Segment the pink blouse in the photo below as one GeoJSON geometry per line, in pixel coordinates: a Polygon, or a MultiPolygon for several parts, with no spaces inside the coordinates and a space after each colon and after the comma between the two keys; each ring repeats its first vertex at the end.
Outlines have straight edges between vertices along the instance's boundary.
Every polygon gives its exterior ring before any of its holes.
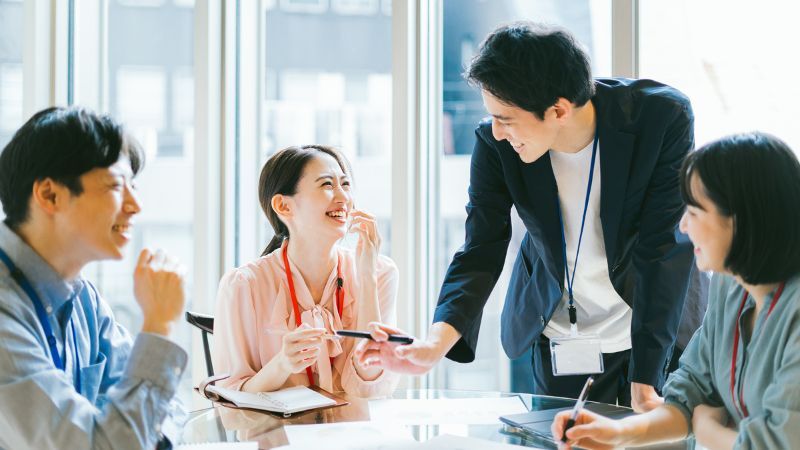
{"type": "MultiPolygon", "coordinates": [[[[215,373],[229,373],[230,377],[217,383],[229,388],[238,389],[281,351],[283,337],[282,332],[297,329],[282,254],[284,246],[263,257],[226,273],[220,282],[216,306],[212,355],[215,373]]],[[[355,329],[357,322],[356,296],[358,292],[354,251],[337,247],[343,280],[344,298],[344,312],[341,316],[336,309],[336,267],[332,272],[325,286],[320,303],[316,305],[305,282],[293,262],[289,260],[302,322],[312,327],[324,327],[331,333],[339,329],[355,329]]],[[[352,353],[357,343],[356,339],[345,338],[340,340],[324,340],[317,362],[312,366],[315,382],[321,387],[332,392],[343,392],[359,397],[376,397],[390,394],[397,382],[397,376],[385,370],[376,380],[367,381],[362,379],[355,370],[352,353]]],[[[398,271],[391,259],[381,255],[378,259],[376,274],[379,306],[382,322],[391,324],[396,321],[396,298],[399,278],[398,271]]],[[[309,384],[306,370],[289,376],[283,387],[309,384]]]]}

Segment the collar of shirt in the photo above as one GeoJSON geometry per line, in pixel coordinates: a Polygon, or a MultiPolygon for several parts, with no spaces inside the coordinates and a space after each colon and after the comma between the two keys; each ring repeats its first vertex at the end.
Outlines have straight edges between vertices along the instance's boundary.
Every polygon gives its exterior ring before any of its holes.
{"type": "MultiPolygon", "coordinates": [[[[66,304],[72,301],[82,288],[83,284],[80,278],[69,281],[62,279],[56,271],[12,230],[4,223],[0,223],[0,245],[17,267],[21,271],[31,284],[36,292],[40,297],[46,310],[50,313],[58,312],[66,304]]],[[[9,275],[8,269],[4,264],[0,264],[0,274],[9,275]]],[[[25,301],[32,301],[25,296],[25,301]]]]}
{"type": "MultiPolygon", "coordinates": [[[[336,297],[337,279],[337,270],[340,271],[345,282],[348,274],[346,272],[347,268],[343,262],[344,256],[337,248],[337,264],[331,272],[327,280],[319,303],[316,303],[300,271],[291,259],[292,258],[288,258],[290,269],[294,282],[295,289],[299,306],[301,310],[309,310],[313,309],[318,305],[329,311],[333,311],[336,297]],[[338,267],[338,263],[342,263],[343,268],[338,267]]],[[[285,281],[286,277],[284,264],[279,252],[276,262],[280,267],[285,281]]],[[[347,285],[345,288],[345,309],[349,302],[347,297],[352,295],[347,290],[347,285]]],[[[282,245],[279,251],[283,252],[288,244],[288,239],[282,245]]]]}

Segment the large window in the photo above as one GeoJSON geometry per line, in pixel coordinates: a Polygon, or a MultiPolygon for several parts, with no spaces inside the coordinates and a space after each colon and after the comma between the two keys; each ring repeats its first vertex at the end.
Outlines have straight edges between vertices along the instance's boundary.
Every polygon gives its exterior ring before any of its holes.
{"type": "MultiPolygon", "coordinates": [[[[0,152],[4,148],[13,135],[14,131],[22,125],[23,121],[22,86],[23,82],[22,64],[23,42],[23,6],[22,1],[0,0],[0,152]]],[[[0,221],[5,217],[0,203],[0,221]]]]}
{"type": "MultiPolygon", "coordinates": [[[[126,124],[147,150],[147,165],[137,182],[144,209],[136,224],[135,238],[124,261],[93,264],[84,274],[98,284],[120,321],[135,333],[141,327],[141,315],[132,293],[132,271],[136,255],[143,246],[160,247],[178,256],[193,275],[194,296],[187,307],[212,312],[217,280],[222,272],[257,257],[272,235],[257,199],[257,178],[265,159],[288,145],[315,143],[337,146],[349,157],[354,169],[356,206],[377,215],[384,240],[382,252],[401,262],[401,282],[409,295],[399,299],[399,310],[417,301],[419,317],[403,316],[415,330],[426,328],[436,300],[418,292],[438,289],[451,258],[463,243],[470,155],[474,144],[474,128],[485,113],[479,92],[460,76],[483,38],[498,25],[520,19],[562,25],[588,48],[596,76],[612,76],[612,0],[445,0],[441,2],[376,0],[248,0],[195,2],[191,0],[108,0],[28,3],[36,18],[25,17],[22,0],[0,0],[0,147],[24,121],[23,107],[38,108],[68,101],[112,114],[126,124]],[[23,64],[23,23],[35,40],[23,64]],[[419,242],[423,249],[404,244],[403,235],[419,242]],[[428,7],[442,14],[428,24],[428,7]],[[433,109],[428,93],[437,88],[433,109]],[[392,118],[392,92],[398,101],[392,118]],[[441,68],[441,78],[428,76],[441,68]]],[[[800,61],[788,50],[798,37],[792,21],[800,11],[793,3],[766,0],[758,4],[712,0],[668,2],[614,1],[615,69],[669,83],[689,95],[695,109],[698,145],[731,132],[759,129],[774,133],[800,150],[800,128],[795,126],[793,106],[800,97],[794,75],[800,71],[800,61]],[[624,18],[636,4],[639,9],[638,21],[624,18]]],[[[530,364],[526,357],[510,364],[499,345],[499,320],[512,263],[525,229],[516,218],[505,268],[484,312],[476,362],[465,366],[446,361],[437,368],[433,386],[461,389],[526,390],[530,364]]],[[[184,381],[181,396],[188,401],[192,382],[205,375],[201,362],[184,381]]],[[[197,332],[186,325],[177,327],[177,340],[188,350],[197,332]]],[[[357,238],[350,235],[344,244],[353,245],[357,238]]]]}
{"type": "MultiPolygon", "coordinates": [[[[89,2],[78,2],[76,11],[75,52],[74,68],[76,75],[75,103],[88,106],[111,114],[128,128],[142,144],[146,153],[146,165],[137,178],[138,193],[143,210],[135,219],[134,238],[123,260],[91,264],[83,274],[95,283],[114,311],[115,318],[135,334],[141,327],[142,315],[133,295],[133,272],[138,254],[143,247],[161,248],[179,259],[186,267],[190,278],[187,284],[191,287],[193,268],[193,187],[193,121],[194,102],[193,83],[193,10],[190,3],[169,1],[143,2],[109,0],[104,7],[92,8],[89,2]],[[107,40],[98,43],[90,41],[103,36],[103,29],[107,30],[107,40]]],[[[191,350],[191,328],[180,319],[183,324],[175,328],[175,340],[186,349],[191,350]]],[[[179,394],[185,404],[191,405],[192,376],[186,375],[179,394]]],[[[190,297],[187,301],[187,310],[192,308],[190,297]]]]}
{"type": "Polygon", "coordinates": [[[0,150],[6,145],[16,129],[23,124],[23,107],[22,98],[23,70],[22,66],[23,42],[23,5],[22,1],[0,0],[0,150]]]}
{"type": "Polygon", "coordinates": [[[758,2],[728,2],[720,0],[679,0],[668,2],[640,2],[640,75],[672,85],[686,94],[692,102],[696,119],[696,141],[698,146],[730,133],[759,130],[772,133],[786,141],[796,152],[800,152],[800,129],[797,125],[796,105],[800,100],[800,86],[796,80],[800,62],[792,46],[800,37],[796,23],[800,8],[798,3],[773,0],[758,2]]]}
{"type": "MultiPolygon", "coordinates": [[[[263,164],[270,155],[287,146],[313,143],[334,146],[346,155],[353,167],[355,207],[376,215],[383,240],[381,252],[388,255],[391,246],[390,222],[391,214],[391,18],[389,9],[379,8],[380,1],[303,1],[281,0],[261,10],[260,26],[263,42],[263,58],[258,66],[258,86],[242,84],[239,88],[241,95],[259,94],[258,114],[262,121],[256,124],[258,137],[254,146],[238,148],[240,161],[251,161],[255,164],[240,164],[238,207],[242,219],[255,222],[255,227],[245,222],[238,228],[241,245],[236,264],[241,264],[259,255],[274,233],[260,210],[255,182],[263,164]]],[[[349,234],[344,245],[355,245],[357,237],[349,234]]],[[[247,41],[258,37],[242,34],[241,41],[247,41]]]]}
{"type": "MultiPolygon", "coordinates": [[[[438,231],[436,268],[440,285],[451,258],[464,242],[464,227],[470,156],[474,143],[474,130],[481,119],[486,116],[479,91],[466,83],[461,75],[484,37],[499,25],[519,20],[529,20],[563,26],[573,33],[587,49],[591,57],[595,76],[611,76],[611,0],[589,0],[565,2],[554,0],[507,0],[488,2],[477,0],[445,0],[443,6],[443,82],[442,141],[439,179],[438,216],[435,220],[438,231]]],[[[508,250],[505,267],[484,311],[475,362],[464,366],[447,360],[443,365],[442,378],[436,381],[442,387],[461,389],[487,389],[510,390],[513,377],[516,390],[525,390],[529,378],[530,356],[522,357],[516,367],[510,367],[500,344],[500,316],[513,262],[525,231],[521,222],[513,212],[513,237],[508,250]],[[520,373],[512,377],[512,370],[521,369],[520,373]]]]}

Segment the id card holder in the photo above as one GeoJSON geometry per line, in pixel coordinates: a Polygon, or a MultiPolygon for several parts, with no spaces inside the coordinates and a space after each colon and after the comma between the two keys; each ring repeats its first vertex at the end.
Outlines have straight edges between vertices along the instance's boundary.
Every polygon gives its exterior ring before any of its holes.
{"type": "Polygon", "coordinates": [[[553,376],[584,375],[602,373],[604,369],[600,340],[597,335],[587,335],[576,334],[567,336],[550,338],[550,345],[551,357],[553,376]]]}

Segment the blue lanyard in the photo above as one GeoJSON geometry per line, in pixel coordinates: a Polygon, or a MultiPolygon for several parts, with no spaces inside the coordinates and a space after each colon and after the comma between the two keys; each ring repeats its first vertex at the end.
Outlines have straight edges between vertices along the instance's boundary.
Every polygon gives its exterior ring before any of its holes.
{"type": "Polygon", "coordinates": [[[569,304],[568,309],[571,325],[577,324],[577,316],[576,309],[574,305],[573,286],[578,260],[588,207],[592,186],[594,169],[598,144],[598,137],[596,133],[594,140],[589,175],[582,221],[573,269],[571,278],[568,265],[565,235],[563,217],[558,198],[557,203],[559,218],[561,229],[562,247],[568,293],[569,304]]]}
{"type": "MultiPolygon", "coordinates": [[[[17,268],[4,250],[0,247],[0,258],[8,268],[11,276],[19,285],[30,299],[34,305],[38,319],[44,330],[54,365],[59,369],[66,372],[65,362],[59,355],[56,344],[56,339],[41,300],[24,274],[17,268]]],[[[77,392],[80,393],[80,364],[75,326],[70,317],[69,325],[72,330],[74,357],[76,369],[75,387],[77,392]]],[[[66,345],[65,347],[65,359],[66,357],[66,345]]]]}

